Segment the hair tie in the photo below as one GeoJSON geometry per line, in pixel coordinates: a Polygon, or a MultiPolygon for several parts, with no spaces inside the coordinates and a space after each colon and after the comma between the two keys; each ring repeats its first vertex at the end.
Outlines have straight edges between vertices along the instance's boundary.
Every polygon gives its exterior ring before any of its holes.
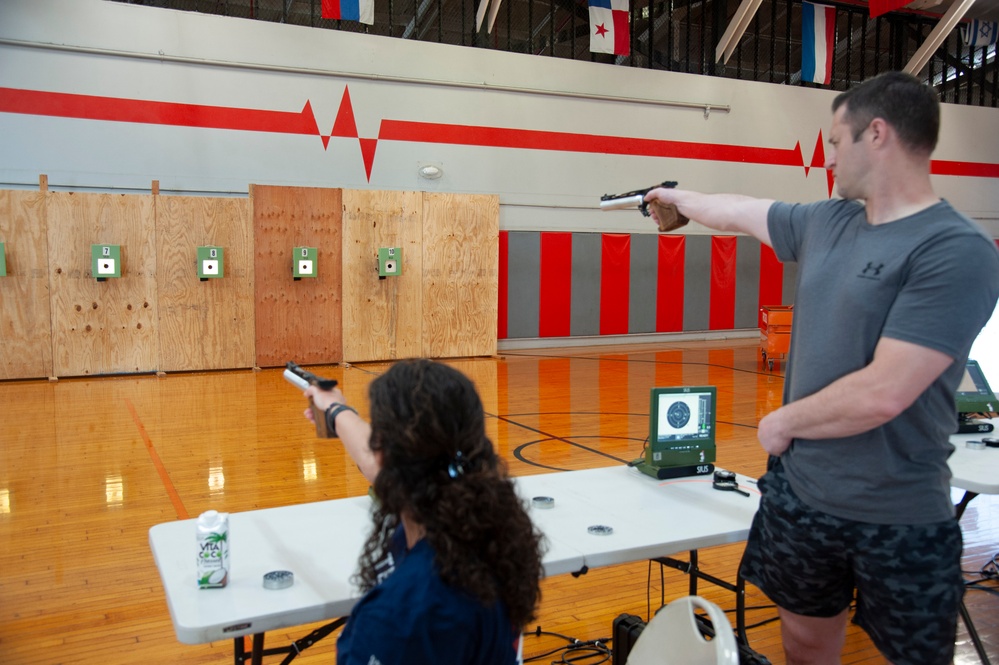
{"type": "Polygon", "coordinates": [[[456,454],[453,460],[450,461],[447,466],[447,471],[450,478],[455,479],[464,474],[469,462],[463,458],[462,452],[459,450],[456,454]]]}

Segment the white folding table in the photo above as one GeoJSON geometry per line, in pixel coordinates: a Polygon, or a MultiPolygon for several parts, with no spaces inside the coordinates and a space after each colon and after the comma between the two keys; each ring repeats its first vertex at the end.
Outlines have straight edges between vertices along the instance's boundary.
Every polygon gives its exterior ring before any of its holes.
{"type": "MultiPolygon", "coordinates": [[[[366,496],[230,514],[231,571],[228,585],[221,589],[198,589],[195,580],[195,520],[173,521],[150,528],[150,545],[162,579],[177,638],[183,643],[194,644],[234,638],[236,663],[260,663],[263,655],[286,654],[285,664],[301,651],[340,625],[360,596],[350,581],[370,527],[370,499],[366,496]],[[264,632],[341,617],[289,647],[264,649],[264,632]],[[262,583],[264,573],[287,569],[295,575],[294,585],[284,590],[265,590],[262,583]],[[244,635],[254,635],[252,652],[246,655],[243,644],[244,635]]],[[[584,572],[589,568],[641,560],[698,548],[744,541],[760,499],[753,480],[740,476],[738,482],[750,495],[712,489],[711,476],[658,481],[631,468],[620,466],[515,478],[518,493],[531,505],[531,517],[547,539],[548,549],[543,561],[546,575],[584,572]],[[552,498],[552,508],[534,507],[534,497],[552,498]],[[602,536],[590,532],[590,526],[610,527],[611,533],[602,536]]]]}
{"type": "MultiPolygon", "coordinates": [[[[984,437],[999,437],[999,431],[989,433],[952,435],[949,440],[957,448],[948,460],[948,464],[952,473],[951,486],[966,491],[956,508],[958,520],[962,515],[969,502],[980,494],[999,494],[999,448],[988,447],[984,450],[974,450],[967,447],[967,441],[980,441],[984,437]]],[[[990,661],[964,602],[961,602],[960,612],[981,661],[985,665],[990,665],[990,661]]],[[[999,418],[989,421],[999,429],[999,418]]]]}

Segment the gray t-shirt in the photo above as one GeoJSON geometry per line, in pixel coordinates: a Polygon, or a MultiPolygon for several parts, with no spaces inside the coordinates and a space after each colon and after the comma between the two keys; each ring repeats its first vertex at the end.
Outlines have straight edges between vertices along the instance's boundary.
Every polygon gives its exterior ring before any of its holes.
{"type": "Polygon", "coordinates": [[[810,395],[843,376],[869,365],[881,336],[929,347],[956,360],[901,416],[875,429],[849,438],[818,440],[796,439],[781,458],[794,492],[811,507],[842,518],[878,524],[936,523],[953,516],[947,459],[954,449],[947,437],[956,431],[955,392],[974,339],[992,314],[999,292],[999,250],[974,222],[943,201],[911,216],[885,224],[868,225],[863,204],[837,199],[810,204],[774,203],[769,210],[768,227],[774,251],[781,261],[799,263],[791,343],[784,392],[785,404],[810,395]]]}

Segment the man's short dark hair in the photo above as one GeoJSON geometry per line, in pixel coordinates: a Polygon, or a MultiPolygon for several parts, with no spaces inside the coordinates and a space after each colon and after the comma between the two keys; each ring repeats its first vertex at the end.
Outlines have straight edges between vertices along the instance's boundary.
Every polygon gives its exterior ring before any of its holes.
{"type": "Polygon", "coordinates": [[[854,141],[858,140],[874,118],[882,118],[895,129],[904,145],[914,152],[931,153],[936,148],[940,124],[940,104],[936,92],[909,74],[895,71],[884,73],[865,81],[859,85],[838,95],[833,102],[832,109],[834,113],[845,104],[846,108],[844,118],[852,130],[854,141]]]}

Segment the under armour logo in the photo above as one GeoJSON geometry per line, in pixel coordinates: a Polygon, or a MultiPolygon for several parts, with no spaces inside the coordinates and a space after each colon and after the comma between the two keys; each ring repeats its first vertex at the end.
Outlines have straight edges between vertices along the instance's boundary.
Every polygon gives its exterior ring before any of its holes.
{"type": "Polygon", "coordinates": [[[866,267],[863,269],[862,273],[864,276],[875,277],[879,276],[882,268],[884,268],[883,262],[876,266],[872,262],[868,262],[866,267]]]}

